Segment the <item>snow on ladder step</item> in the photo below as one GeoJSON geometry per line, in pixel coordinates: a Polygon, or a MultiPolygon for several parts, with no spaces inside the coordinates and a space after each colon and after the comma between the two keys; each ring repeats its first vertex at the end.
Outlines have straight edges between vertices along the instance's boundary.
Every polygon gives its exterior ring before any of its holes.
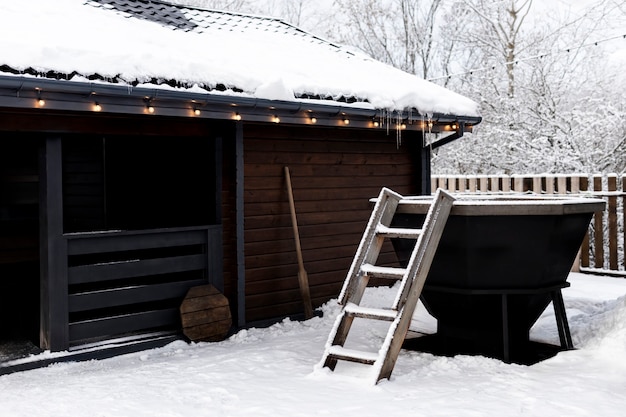
{"type": "Polygon", "coordinates": [[[422,229],[401,228],[391,227],[386,226],[379,224],[376,228],[376,232],[379,234],[389,238],[398,238],[417,239],[420,235],[422,233],[422,229]]]}
{"type": "Polygon", "coordinates": [[[343,360],[365,364],[372,365],[377,361],[379,357],[379,353],[369,352],[345,348],[345,347],[337,345],[333,345],[328,348],[327,355],[336,359],[343,360]]]}
{"type": "Polygon", "coordinates": [[[346,315],[351,316],[368,319],[374,319],[387,321],[391,321],[395,320],[397,316],[397,310],[366,307],[359,306],[353,303],[350,303],[345,306],[344,311],[346,315]]]}
{"type": "Polygon", "coordinates": [[[423,229],[393,228],[391,224],[402,196],[384,187],[380,194],[358,248],[338,299],[343,308],[330,332],[321,366],[334,370],[339,360],[351,361],[374,366],[377,381],[390,377],[403,344],[432,262],[455,198],[441,188],[437,190],[424,221],[423,229]],[[385,339],[377,353],[362,351],[344,347],[355,318],[362,318],[390,322],[385,339]],[[359,307],[370,278],[383,278],[399,280],[400,284],[393,304],[388,308],[359,307]],[[376,265],[384,240],[388,237],[392,238],[417,239],[405,268],[395,268],[376,265]]]}
{"type": "Polygon", "coordinates": [[[367,275],[371,277],[377,278],[398,279],[396,280],[402,279],[406,272],[406,269],[402,268],[387,267],[377,266],[367,263],[366,263],[361,266],[361,271],[367,275]]]}

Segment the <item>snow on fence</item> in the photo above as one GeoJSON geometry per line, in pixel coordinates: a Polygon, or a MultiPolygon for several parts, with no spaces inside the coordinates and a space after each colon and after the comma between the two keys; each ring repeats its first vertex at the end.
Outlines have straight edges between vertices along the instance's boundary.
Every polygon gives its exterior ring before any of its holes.
{"type": "Polygon", "coordinates": [[[446,175],[432,176],[431,183],[433,192],[439,188],[458,193],[526,193],[530,192],[545,195],[587,196],[604,199],[607,203],[605,210],[595,213],[580,251],[580,256],[573,268],[584,272],[608,274],[626,277],[626,260],[624,256],[626,237],[624,223],[624,207],[626,203],[626,173],[620,176],[616,174],[566,174],[544,175],[466,175],[446,175]]]}

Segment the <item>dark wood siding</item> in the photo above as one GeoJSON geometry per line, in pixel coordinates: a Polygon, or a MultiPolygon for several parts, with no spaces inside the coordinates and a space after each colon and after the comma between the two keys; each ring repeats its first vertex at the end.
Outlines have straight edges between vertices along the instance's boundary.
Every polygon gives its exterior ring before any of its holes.
{"type": "Polygon", "coordinates": [[[222,144],[222,159],[223,163],[222,180],[222,216],[223,238],[223,265],[224,293],[230,302],[231,312],[233,319],[233,323],[238,323],[237,306],[237,263],[236,208],[236,176],[235,153],[235,141],[233,137],[234,133],[224,132],[222,144]]]}
{"type": "Polygon", "coordinates": [[[45,112],[29,113],[17,110],[13,113],[0,112],[0,302],[0,337],[27,336],[36,342],[43,328],[46,349],[61,350],[77,344],[135,333],[180,329],[178,307],[189,287],[209,282],[222,288],[222,230],[221,223],[222,143],[232,142],[233,124],[206,120],[153,117],[131,117],[45,112]],[[13,304],[17,299],[20,314],[16,315],[13,304]],[[32,336],[23,332],[26,325],[32,336]],[[44,238],[39,243],[40,228],[44,238]]]}
{"type": "MultiPolygon", "coordinates": [[[[383,185],[403,194],[416,194],[420,183],[420,138],[405,135],[401,146],[397,147],[395,131],[372,130],[246,125],[244,129],[245,173],[245,214],[246,320],[251,322],[300,313],[303,309],[297,281],[298,266],[283,168],[287,165],[290,170],[304,263],[308,274],[314,308],[337,296],[351,262],[372,209],[369,199],[377,196],[383,185]]],[[[381,257],[390,263],[397,261],[389,246],[381,257]]]]}

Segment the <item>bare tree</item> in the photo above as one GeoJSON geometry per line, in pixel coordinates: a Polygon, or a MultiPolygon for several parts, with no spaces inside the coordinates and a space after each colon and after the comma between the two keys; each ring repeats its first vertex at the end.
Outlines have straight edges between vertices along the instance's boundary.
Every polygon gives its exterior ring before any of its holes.
{"type": "Polygon", "coordinates": [[[427,78],[431,73],[439,49],[437,43],[437,32],[440,26],[438,20],[442,10],[443,0],[437,0],[335,0],[335,5],[346,19],[344,32],[341,33],[341,41],[359,47],[371,56],[375,58],[411,73],[427,78]]]}
{"type": "Polygon", "coordinates": [[[200,7],[208,9],[231,11],[240,12],[245,12],[252,11],[253,8],[251,4],[250,0],[170,0],[170,2],[178,4],[183,4],[189,6],[200,7]]]}
{"type": "Polygon", "coordinates": [[[532,4],[532,0],[511,0],[494,2],[490,0],[465,0],[465,5],[472,10],[479,20],[480,31],[472,34],[472,42],[482,46],[485,50],[501,56],[505,64],[508,81],[508,95],[512,97],[515,92],[515,69],[520,32],[524,22],[530,11],[532,4]]]}

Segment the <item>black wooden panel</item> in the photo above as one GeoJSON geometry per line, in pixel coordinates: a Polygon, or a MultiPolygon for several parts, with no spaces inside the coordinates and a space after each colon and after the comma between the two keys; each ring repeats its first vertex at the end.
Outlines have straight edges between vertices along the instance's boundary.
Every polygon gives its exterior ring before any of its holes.
{"type": "Polygon", "coordinates": [[[87,339],[100,338],[108,337],[121,334],[168,326],[170,327],[180,327],[180,314],[178,308],[170,308],[168,309],[149,311],[119,316],[70,323],[69,328],[70,341],[74,342],[87,339]]]}
{"type": "Polygon", "coordinates": [[[41,269],[40,292],[40,347],[54,351],[67,350],[69,342],[67,329],[68,317],[67,305],[68,299],[67,270],[67,246],[62,236],[63,230],[62,177],[62,142],[61,138],[52,137],[47,139],[40,156],[40,251],[41,269]]]}
{"type": "Polygon", "coordinates": [[[207,260],[205,254],[193,255],[132,261],[116,262],[105,264],[84,265],[68,268],[68,280],[70,284],[77,284],[108,281],[130,277],[136,277],[180,272],[205,269],[207,260]]]}
{"type": "MultiPolygon", "coordinates": [[[[146,231],[110,232],[68,235],[68,255],[79,255],[109,252],[117,252],[180,246],[185,246],[206,243],[206,232],[207,226],[197,230],[185,228],[181,229],[158,229],[146,231]]],[[[207,229],[215,228],[219,230],[219,226],[212,226],[207,229]]]]}
{"type": "Polygon", "coordinates": [[[206,279],[199,279],[195,280],[175,282],[171,283],[148,285],[144,285],[82,293],[70,295],[69,300],[69,312],[77,312],[133,304],[177,298],[183,299],[190,287],[206,284],[206,279]]]}

